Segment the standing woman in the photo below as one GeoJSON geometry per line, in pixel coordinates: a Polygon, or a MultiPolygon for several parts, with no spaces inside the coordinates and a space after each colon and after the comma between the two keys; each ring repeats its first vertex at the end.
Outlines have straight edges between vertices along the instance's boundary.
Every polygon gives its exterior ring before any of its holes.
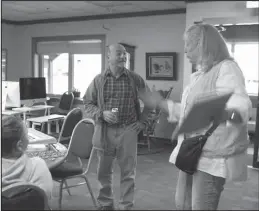
{"type": "MultiPolygon", "coordinates": [[[[243,74],[238,65],[229,54],[227,46],[223,38],[214,26],[207,24],[196,24],[189,27],[185,33],[184,37],[185,45],[185,52],[190,62],[195,65],[198,71],[192,74],[190,82],[183,92],[182,101],[180,107],[171,100],[163,101],[157,96],[152,96],[152,98],[146,98],[149,104],[158,105],[161,109],[166,110],[169,114],[168,121],[179,121],[180,125],[195,100],[199,96],[208,95],[208,93],[215,92],[219,95],[225,92],[220,91],[232,90],[233,94],[227,103],[225,111],[219,119],[221,123],[208,139],[202,150],[202,153],[197,166],[197,170],[192,176],[180,170],[176,191],[175,201],[178,210],[190,209],[195,210],[216,210],[226,181],[242,181],[246,180],[247,174],[247,167],[245,161],[247,148],[249,143],[247,127],[251,106],[251,102],[245,88],[245,82],[243,74]]],[[[179,149],[182,143],[183,139],[205,134],[206,129],[193,133],[179,135],[178,142],[170,157],[170,162],[175,164],[179,149]]]]}

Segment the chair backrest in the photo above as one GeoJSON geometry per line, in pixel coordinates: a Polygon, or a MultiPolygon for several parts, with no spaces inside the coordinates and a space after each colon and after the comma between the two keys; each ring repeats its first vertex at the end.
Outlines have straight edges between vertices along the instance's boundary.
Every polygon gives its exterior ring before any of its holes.
{"type": "MultiPolygon", "coordinates": [[[[151,123],[147,129],[147,132],[150,134],[154,133],[155,127],[158,122],[161,115],[161,111],[162,113],[161,109],[157,108],[155,112],[155,116],[152,118],[152,122],[151,123]]],[[[170,87],[170,88],[166,94],[167,95],[162,95],[165,99],[169,99],[170,96],[173,89],[173,87],[170,87]]],[[[161,95],[161,92],[160,93],[161,95]]]]}
{"type": "Polygon", "coordinates": [[[64,111],[65,111],[69,112],[72,108],[74,100],[74,96],[72,92],[67,92],[63,93],[63,94],[60,99],[59,108],[60,109],[64,111]]]}
{"type": "Polygon", "coordinates": [[[93,145],[92,144],[92,139],[94,132],[94,128],[95,124],[93,120],[88,118],[84,118],[86,119],[82,119],[75,127],[72,134],[70,143],[68,148],[68,152],[82,159],[88,159],[90,156],[93,145]]]}
{"type": "Polygon", "coordinates": [[[49,209],[47,196],[43,190],[37,186],[34,185],[30,183],[26,183],[20,182],[22,183],[16,183],[8,186],[2,189],[2,194],[1,198],[2,202],[2,210],[47,210],[49,209]]]}
{"type": "Polygon", "coordinates": [[[79,108],[74,108],[69,112],[65,118],[62,126],[61,131],[59,135],[58,142],[62,141],[63,140],[68,140],[70,138],[75,127],[80,120],[82,120],[83,116],[83,113],[81,109],[79,108]]]}

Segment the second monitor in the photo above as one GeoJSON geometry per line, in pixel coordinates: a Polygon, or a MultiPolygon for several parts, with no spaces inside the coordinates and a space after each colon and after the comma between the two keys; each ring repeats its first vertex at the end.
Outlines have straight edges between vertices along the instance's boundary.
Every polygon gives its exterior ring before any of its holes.
{"type": "Polygon", "coordinates": [[[40,77],[36,78],[30,77],[32,78],[20,78],[19,82],[20,84],[20,96],[21,104],[27,105],[31,105],[35,103],[42,102],[46,102],[46,96],[47,98],[46,91],[46,84],[45,79],[44,77],[40,77]]]}

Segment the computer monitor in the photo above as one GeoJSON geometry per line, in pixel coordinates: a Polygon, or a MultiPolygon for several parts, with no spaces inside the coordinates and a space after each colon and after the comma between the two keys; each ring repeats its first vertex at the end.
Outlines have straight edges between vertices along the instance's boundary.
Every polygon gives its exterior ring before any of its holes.
{"type": "Polygon", "coordinates": [[[36,78],[30,77],[32,78],[20,78],[19,83],[20,81],[20,94],[21,104],[29,106],[33,105],[35,103],[42,102],[46,102],[46,84],[45,79],[44,77],[40,77],[36,78]]]}
{"type": "Polygon", "coordinates": [[[19,107],[21,106],[20,97],[20,89],[19,82],[11,81],[2,81],[2,110],[5,110],[5,108],[10,108],[19,107]]]}

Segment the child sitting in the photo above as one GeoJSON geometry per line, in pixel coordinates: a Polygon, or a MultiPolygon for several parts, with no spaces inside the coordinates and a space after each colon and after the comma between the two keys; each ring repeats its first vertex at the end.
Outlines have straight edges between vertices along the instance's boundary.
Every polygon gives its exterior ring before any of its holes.
{"type": "Polygon", "coordinates": [[[2,116],[2,123],[1,127],[2,133],[2,169],[2,188],[6,187],[9,185],[19,182],[28,182],[38,186],[43,189],[50,199],[51,196],[53,185],[52,177],[46,164],[44,160],[38,157],[30,158],[25,154],[28,144],[28,132],[26,127],[22,120],[14,116],[2,116]]]}

